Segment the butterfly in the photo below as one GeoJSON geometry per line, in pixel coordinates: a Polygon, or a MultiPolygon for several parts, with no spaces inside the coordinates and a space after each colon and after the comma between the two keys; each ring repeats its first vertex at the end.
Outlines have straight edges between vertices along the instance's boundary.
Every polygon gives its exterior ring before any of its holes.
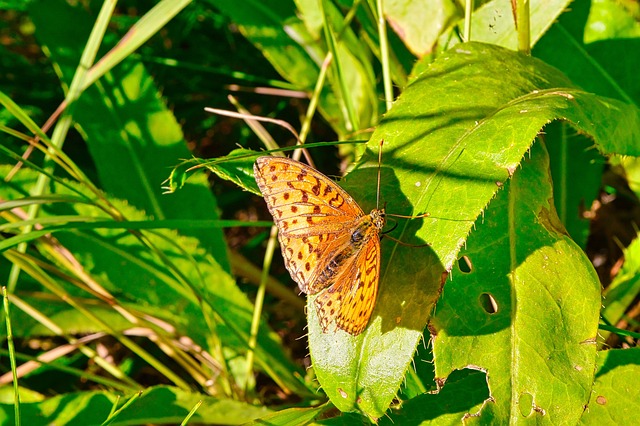
{"type": "Polygon", "coordinates": [[[368,324],[377,298],[381,259],[380,248],[380,234],[386,222],[385,210],[377,208],[366,214],[349,194],[326,176],[308,165],[288,158],[265,156],[258,158],[254,165],[255,179],[278,229],[278,236],[286,268],[302,292],[311,295],[317,294],[314,303],[323,332],[328,332],[331,325],[353,335],[359,335],[368,324]]]}

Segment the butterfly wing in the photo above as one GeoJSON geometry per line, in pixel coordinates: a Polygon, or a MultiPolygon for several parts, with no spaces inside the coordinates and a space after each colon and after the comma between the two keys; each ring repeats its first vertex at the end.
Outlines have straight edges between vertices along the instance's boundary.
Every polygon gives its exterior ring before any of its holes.
{"type": "Polygon", "coordinates": [[[354,199],[329,178],[305,164],[286,158],[267,156],[257,158],[254,166],[255,178],[278,228],[280,245],[287,269],[302,291],[312,295],[322,289],[314,286],[316,279],[336,255],[344,251],[350,243],[351,231],[354,225],[364,214],[354,199]]]}
{"type": "Polygon", "coordinates": [[[318,294],[314,302],[323,332],[327,332],[330,328],[331,323],[335,322],[335,326],[353,335],[357,335],[361,333],[368,323],[374,308],[377,296],[379,281],[381,257],[380,250],[380,242],[376,232],[367,242],[352,258],[348,259],[343,272],[337,275],[333,284],[318,294]]]}

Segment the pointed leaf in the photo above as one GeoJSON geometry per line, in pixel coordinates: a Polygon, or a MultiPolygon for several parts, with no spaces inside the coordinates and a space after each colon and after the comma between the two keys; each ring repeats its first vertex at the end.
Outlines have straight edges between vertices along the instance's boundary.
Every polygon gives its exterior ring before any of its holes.
{"type": "Polygon", "coordinates": [[[629,423],[633,421],[640,409],[640,370],[638,361],[640,357],[640,348],[635,347],[623,350],[618,349],[601,352],[598,358],[598,370],[589,405],[579,423],[583,425],[608,425],[615,426],[629,423]]]}

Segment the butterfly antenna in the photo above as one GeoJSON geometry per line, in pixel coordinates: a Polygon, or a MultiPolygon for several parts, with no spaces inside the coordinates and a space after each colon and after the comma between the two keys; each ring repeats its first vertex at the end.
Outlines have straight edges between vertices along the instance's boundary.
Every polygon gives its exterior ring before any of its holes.
{"type": "Polygon", "coordinates": [[[386,213],[386,216],[390,216],[400,218],[413,219],[429,217],[430,215],[431,214],[427,212],[422,214],[411,216],[403,215],[386,213]]]}
{"type": "Polygon", "coordinates": [[[431,245],[430,243],[418,244],[417,245],[406,243],[390,236],[387,234],[382,234],[382,236],[391,240],[401,245],[409,247],[417,248],[429,246],[431,245]]]}
{"type": "Polygon", "coordinates": [[[381,171],[381,166],[382,146],[384,141],[383,138],[380,142],[379,149],[378,167],[377,180],[377,191],[376,208],[378,211],[379,207],[380,195],[381,171]]]}

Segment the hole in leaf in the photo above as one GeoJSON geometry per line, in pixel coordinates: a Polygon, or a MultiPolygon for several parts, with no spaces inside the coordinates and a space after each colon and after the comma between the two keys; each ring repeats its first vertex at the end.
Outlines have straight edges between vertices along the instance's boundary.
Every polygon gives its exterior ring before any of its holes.
{"type": "Polygon", "coordinates": [[[486,312],[490,314],[495,314],[498,310],[498,305],[495,299],[491,294],[487,293],[482,293],[479,298],[480,304],[483,309],[486,312]]]}
{"type": "Polygon", "coordinates": [[[466,274],[472,272],[473,268],[470,258],[465,255],[458,259],[458,265],[461,272],[466,274]]]}

